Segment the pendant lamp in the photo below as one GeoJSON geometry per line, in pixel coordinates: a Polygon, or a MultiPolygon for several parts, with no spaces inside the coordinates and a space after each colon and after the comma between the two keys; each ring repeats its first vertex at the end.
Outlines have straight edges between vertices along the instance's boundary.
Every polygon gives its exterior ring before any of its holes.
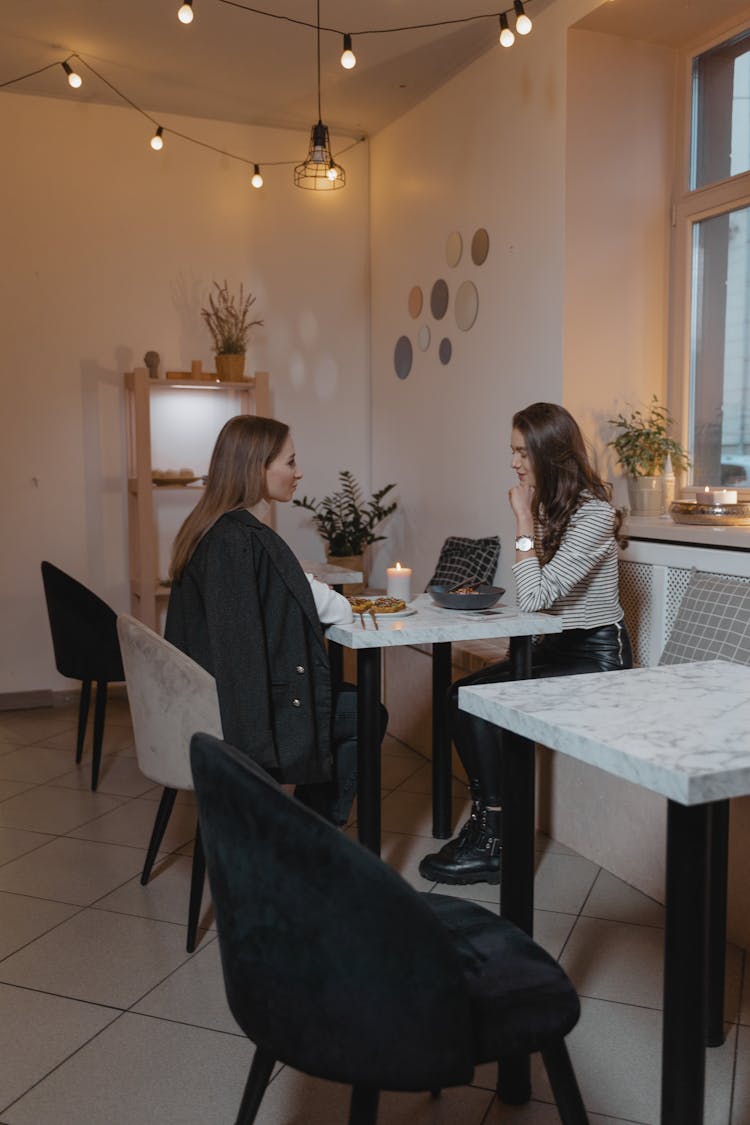
{"type": "Polygon", "coordinates": [[[331,152],[328,127],[322,122],[320,83],[320,0],[317,0],[316,34],[317,38],[317,72],[318,122],[312,126],[307,159],[294,168],[294,182],[297,187],[313,190],[334,190],[344,187],[346,182],[345,169],[335,161],[331,152]]]}

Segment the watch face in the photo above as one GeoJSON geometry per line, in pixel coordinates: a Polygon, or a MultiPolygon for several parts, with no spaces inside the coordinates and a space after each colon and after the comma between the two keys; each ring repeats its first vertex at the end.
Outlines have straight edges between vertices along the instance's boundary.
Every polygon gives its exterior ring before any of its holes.
{"type": "Polygon", "coordinates": [[[520,536],[515,541],[515,549],[521,551],[529,551],[533,549],[534,543],[530,537],[526,536],[520,536]]]}

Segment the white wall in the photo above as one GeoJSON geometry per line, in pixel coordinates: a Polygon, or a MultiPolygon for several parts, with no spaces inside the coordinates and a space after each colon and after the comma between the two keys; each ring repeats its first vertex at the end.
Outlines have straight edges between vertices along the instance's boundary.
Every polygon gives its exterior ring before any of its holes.
{"type": "MultiPolygon", "coordinates": [[[[335,484],[337,470],[349,467],[369,485],[369,177],[367,145],[359,145],[346,154],[347,188],[333,193],[311,193],[293,187],[291,167],[266,169],[266,188],[251,190],[246,166],[171,137],[159,155],[147,146],[151,128],[135,111],[6,93],[0,99],[0,123],[7,154],[0,185],[3,232],[0,289],[2,424],[0,513],[5,537],[0,566],[3,630],[0,652],[0,694],[70,685],[55,673],[38,564],[46,557],[94,589],[118,611],[128,608],[122,377],[151,348],[162,354],[162,369],[188,369],[193,358],[213,370],[210,340],[199,314],[213,279],[241,282],[258,296],[255,308],[265,321],[248,355],[248,368],[270,370],[274,414],[292,425],[308,492],[319,496],[335,484]]],[[[173,127],[229,151],[264,160],[303,159],[307,152],[308,134],[246,128],[217,122],[171,118],[173,127]]],[[[297,510],[281,510],[277,526],[303,556],[323,558],[323,545],[297,510]]]]}
{"type": "Polygon", "coordinates": [[[512,592],[513,524],[506,493],[514,481],[508,464],[511,414],[534,400],[563,400],[563,340],[566,31],[569,21],[596,5],[580,3],[548,7],[537,17],[532,35],[509,50],[493,50],[372,141],[372,295],[373,460],[375,480],[398,480],[402,506],[391,537],[379,554],[380,567],[397,557],[415,567],[415,588],[425,587],[445,536],[452,534],[478,536],[499,533],[503,544],[499,581],[512,592]],[[463,334],[455,325],[452,300],[458,284],[473,279],[479,291],[479,315],[473,329],[463,334]],[[445,320],[437,323],[429,314],[429,293],[438,277],[450,283],[451,304],[445,320]],[[394,346],[403,333],[414,343],[414,366],[407,380],[398,380],[393,367],[394,346]],[[478,226],[490,232],[490,254],[484,266],[474,266],[469,255],[469,241],[478,226]],[[445,241],[454,229],[464,237],[464,255],[455,270],[446,266],[445,241]],[[423,287],[428,311],[415,321],[408,315],[407,298],[413,284],[423,287]],[[437,344],[444,334],[452,340],[453,356],[447,367],[438,362],[437,344]],[[424,322],[432,329],[432,343],[425,354],[416,347],[416,333],[424,322]]]}

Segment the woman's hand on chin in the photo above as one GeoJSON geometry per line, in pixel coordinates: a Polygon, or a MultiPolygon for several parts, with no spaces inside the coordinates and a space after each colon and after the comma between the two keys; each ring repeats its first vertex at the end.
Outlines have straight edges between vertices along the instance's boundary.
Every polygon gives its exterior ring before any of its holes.
{"type": "Polygon", "coordinates": [[[523,523],[528,527],[533,520],[532,509],[533,486],[519,483],[512,487],[509,491],[509,499],[510,505],[519,523],[523,523]]]}

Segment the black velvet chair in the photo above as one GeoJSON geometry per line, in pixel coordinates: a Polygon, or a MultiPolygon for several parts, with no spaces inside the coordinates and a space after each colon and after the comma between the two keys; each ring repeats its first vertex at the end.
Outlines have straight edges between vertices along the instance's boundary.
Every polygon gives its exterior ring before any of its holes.
{"type": "Polygon", "coordinates": [[[477,1064],[498,1060],[498,1094],[502,1100],[517,1105],[530,1098],[525,1060],[530,1052],[541,1051],[564,1125],[585,1125],[587,1118],[563,1039],[580,1017],[578,997],[561,967],[521,930],[474,903],[435,894],[419,894],[382,861],[283,792],[246,754],[205,733],[191,739],[191,761],[202,837],[217,922],[226,993],[234,1017],[256,1047],[236,1125],[252,1125],[276,1060],[313,1076],[353,1085],[349,1125],[375,1125],[380,1089],[429,1091],[470,1082],[477,1064]]]}
{"type": "Polygon", "coordinates": [[[57,671],[63,676],[82,681],[78,719],[76,763],[81,761],[90,702],[92,682],[97,684],[93,731],[91,789],[96,790],[99,777],[108,687],[109,682],[121,682],[125,679],[116,627],[116,614],[105,602],[83,585],[47,561],[42,561],[41,568],[57,671]]]}

